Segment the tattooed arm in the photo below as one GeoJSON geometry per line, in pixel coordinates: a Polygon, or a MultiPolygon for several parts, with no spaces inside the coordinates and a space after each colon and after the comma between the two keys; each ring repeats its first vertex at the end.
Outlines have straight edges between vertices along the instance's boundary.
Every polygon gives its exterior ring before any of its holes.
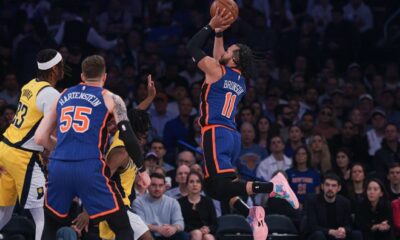
{"type": "Polygon", "coordinates": [[[107,107],[109,111],[113,113],[116,122],[118,126],[119,134],[119,138],[124,142],[125,148],[130,158],[133,159],[136,165],[139,169],[143,169],[143,154],[140,146],[139,141],[132,129],[131,125],[127,116],[127,110],[124,102],[119,96],[107,91],[104,95],[104,99],[107,107]]]}

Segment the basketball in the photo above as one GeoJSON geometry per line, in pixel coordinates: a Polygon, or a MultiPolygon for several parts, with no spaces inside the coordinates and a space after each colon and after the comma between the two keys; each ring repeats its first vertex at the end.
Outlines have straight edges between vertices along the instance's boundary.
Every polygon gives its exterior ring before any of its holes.
{"type": "Polygon", "coordinates": [[[233,19],[228,23],[231,24],[238,18],[239,11],[238,6],[234,0],[216,0],[211,4],[210,9],[210,13],[211,17],[215,16],[218,7],[219,8],[221,12],[225,7],[225,13],[226,15],[229,11],[231,14],[233,19]]]}

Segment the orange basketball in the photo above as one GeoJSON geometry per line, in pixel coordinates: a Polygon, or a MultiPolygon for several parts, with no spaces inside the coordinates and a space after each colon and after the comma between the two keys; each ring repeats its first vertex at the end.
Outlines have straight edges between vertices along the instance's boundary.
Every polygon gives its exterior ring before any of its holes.
{"type": "Polygon", "coordinates": [[[219,8],[221,12],[224,8],[226,9],[225,12],[226,13],[230,12],[232,17],[233,17],[232,21],[229,24],[233,23],[238,17],[239,11],[238,6],[234,0],[216,0],[211,4],[210,9],[210,13],[211,17],[215,16],[218,7],[219,8]]]}

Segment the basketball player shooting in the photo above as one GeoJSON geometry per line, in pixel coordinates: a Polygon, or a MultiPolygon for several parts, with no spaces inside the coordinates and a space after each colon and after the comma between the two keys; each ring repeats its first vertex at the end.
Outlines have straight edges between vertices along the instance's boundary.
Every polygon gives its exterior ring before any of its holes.
{"type": "Polygon", "coordinates": [[[268,233],[268,229],[264,221],[265,213],[263,208],[259,206],[250,208],[237,196],[249,195],[264,193],[287,200],[295,208],[299,208],[299,201],[282,174],[278,174],[269,182],[246,182],[238,180],[236,171],[232,165],[233,160],[238,158],[241,144],[240,135],[236,129],[236,125],[234,119],[237,112],[238,105],[246,91],[245,79],[248,78],[252,62],[252,50],[244,44],[233,44],[225,51],[223,44],[223,31],[229,27],[233,17],[231,12],[227,13],[226,9],[217,8],[216,14],[211,18],[210,22],[191,38],[187,45],[193,60],[205,75],[205,80],[202,86],[200,107],[201,113],[199,123],[202,129],[202,144],[204,155],[205,179],[205,190],[208,195],[218,200],[228,202],[230,206],[246,217],[250,217],[255,240],[266,240],[268,233]],[[207,56],[201,49],[209,37],[215,30],[213,57],[207,56]]]}

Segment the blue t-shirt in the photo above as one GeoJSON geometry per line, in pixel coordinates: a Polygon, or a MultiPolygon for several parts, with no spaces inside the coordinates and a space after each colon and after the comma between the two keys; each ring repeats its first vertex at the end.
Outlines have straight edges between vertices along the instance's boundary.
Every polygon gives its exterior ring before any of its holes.
{"type": "Polygon", "coordinates": [[[241,147],[241,151],[239,157],[234,163],[237,169],[240,176],[245,180],[253,180],[256,176],[256,171],[258,166],[261,161],[267,157],[267,151],[258,145],[254,143],[251,147],[247,148],[241,147]]]}
{"type": "Polygon", "coordinates": [[[292,168],[286,170],[289,179],[289,183],[293,191],[294,191],[298,198],[301,203],[303,203],[305,199],[305,196],[310,193],[315,193],[315,187],[319,186],[321,182],[320,179],[320,174],[315,170],[309,169],[305,171],[300,171],[296,169],[292,168]]]}

